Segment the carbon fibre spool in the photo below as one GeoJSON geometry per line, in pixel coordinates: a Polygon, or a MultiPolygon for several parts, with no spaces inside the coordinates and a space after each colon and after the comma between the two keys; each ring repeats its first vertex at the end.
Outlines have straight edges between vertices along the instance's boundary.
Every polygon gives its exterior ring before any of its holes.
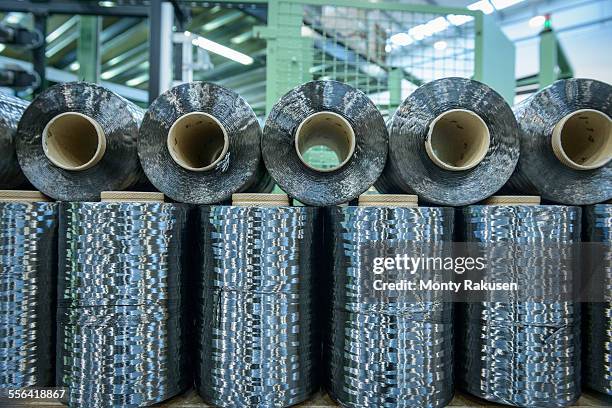
{"type": "MultiPolygon", "coordinates": [[[[605,268],[603,277],[607,281],[595,283],[602,288],[606,302],[585,303],[584,346],[584,384],[588,387],[604,394],[612,395],[612,250],[608,244],[608,250],[604,253],[602,267],[605,268]]],[[[586,207],[585,212],[586,228],[586,239],[590,242],[599,242],[611,244],[612,240],[612,204],[602,204],[586,207]]],[[[592,268],[588,273],[593,273],[592,268]]]]}
{"type": "Polygon", "coordinates": [[[316,303],[316,271],[313,267],[316,260],[313,251],[318,212],[316,208],[296,207],[214,207],[200,207],[202,260],[198,282],[198,316],[197,323],[198,353],[196,387],[205,401],[220,407],[287,407],[304,401],[319,388],[318,377],[319,348],[315,312],[316,303]]]}
{"type": "Polygon", "coordinates": [[[186,345],[189,334],[190,317],[185,308],[187,280],[182,251],[187,245],[186,233],[187,207],[180,204],[158,203],[62,203],[60,209],[60,265],[58,282],[57,371],[57,386],[68,387],[68,405],[106,407],[119,406],[140,407],[163,401],[182,392],[189,386],[190,374],[186,345]]]}
{"type": "Polygon", "coordinates": [[[507,190],[529,194],[536,194],[549,201],[569,205],[583,205],[600,203],[612,198],[612,120],[612,88],[609,84],[589,79],[568,79],[557,81],[524,101],[514,109],[520,129],[521,145],[521,155],[516,169],[507,186],[507,190]],[[558,140],[558,148],[554,147],[553,140],[558,140]]]}
{"type": "Polygon", "coordinates": [[[563,407],[572,405],[580,396],[580,304],[565,296],[577,288],[573,279],[573,261],[576,255],[573,244],[580,242],[580,219],[581,211],[579,207],[515,205],[492,206],[470,206],[463,209],[463,237],[466,242],[490,248],[492,252],[485,252],[490,276],[504,277],[504,283],[510,276],[519,282],[519,290],[507,299],[495,300],[496,293],[490,291],[483,293],[487,300],[464,303],[460,309],[457,350],[457,384],[475,396],[498,403],[524,407],[563,407]],[[504,249],[514,245],[520,246],[521,251],[504,249]],[[544,293],[544,298],[533,297],[544,293]]]}
{"type": "Polygon", "coordinates": [[[272,190],[273,184],[264,167],[260,152],[261,130],[254,112],[243,98],[231,90],[208,82],[192,82],[177,86],[162,94],[151,104],[145,115],[140,131],[138,153],[145,172],[152,183],[166,195],[176,201],[195,204],[213,204],[229,201],[234,192],[267,192],[272,190]]]}
{"type": "Polygon", "coordinates": [[[443,205],[458,206],[478,202],[492,195],[504,185],[512,173],[519,156],[519,140],[517,124],[511,109],[501,96],[484,84],[464,78],[446,78],[433,81],[418,88],[401,104],[389,122],[389,156],[384,172],[375,185],[380,193],[404,193],[417,194],[422,201],[443,205]]]}
{"type": "Polygon", "coordinates": [[[386,161],[388,134],[382,115],[366,95],[346,84],[334,81],[311,81],[295,88],[287,93],[275,104],[266,121],[262,142],[262,152],[266,167],[275,181],[287,194],[305,204],[319,206],[335,205],[351,201],[372,186],[382,172],[386,161]],[[306,160],[306,154],[311,147],[326,146],[338,156],[338,165],[327,169],[317,168],[306,160]]]}
{"type": "Polygon", "coordinates": [[[443,407],[449,403],[453,395],[453,304],[441,300],[438,293],[432,292],[433,297],[426,301],[418,302],[406,300],[373,300],[365,296],[364,282],[372,278],[372,270],[365,267],[368,261],[363,248],[383,242],[386,248],[402,247],[406,243],[417,243],[433,249],[435,244],[452,241],[454,212],[449,208],[335,207],[328,209],[326,224],[329,231],[332,265],[329,286],[330,294],[327,314],[328,328],[324,343],[324,359],[327,363],[326,385],[331,396],[345,407],[443,407]]]}
{"type": "Polygon", "coordinates": [[[49,386],[53,385],[53,347],[54,298],[56,283],[57,203],[38,202],[34,203],[0,202],[0,388],[16,387],[49,386]]]}
{"type": "Polygon", "coordinates": [[[0,93],[0,152],[3,152],[0,156],[0,189],[6,189],[18,187],[26,181],[18,162],[15,147],[15,136],[17,129],[18,122],[27,106],[28,102],[15,97],[0,93]]]}
{"type": "Polygon", "coordinates": [[[26,109],[19,123],[17,135],[17,155],[24,174],[37,189],[56,200],[71,201],[98,201],[102,191],[127,189],[144,180],[137,154],[136,141],[143,114],[142,109],[112,92],[100,86],[83,82],[72,82],[56,85],[42,92],[26,109]]]}

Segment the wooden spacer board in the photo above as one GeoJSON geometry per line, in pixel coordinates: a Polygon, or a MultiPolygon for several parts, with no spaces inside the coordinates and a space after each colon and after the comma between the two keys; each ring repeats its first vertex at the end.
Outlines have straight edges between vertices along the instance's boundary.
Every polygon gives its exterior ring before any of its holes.
{"type": "Polygon", "coordinates": [[[359,197],[358,206],[369,207],[418,207],[418,196],[414,195],[400,194],[364,194],[359,197]]]}
{"type": "Polygon", "coordinates": [[[165,200],[164,194],[157,192],[142,192],[120,191],[103,191],[101,194],[101,202],[140,202],[163,203],[165,200]]]}
{"type": "Polygon", "coordinates": [[[12,190],[0,190],[0,202],[48,202],[53,201],[52,199],[38,191],[12,190]]]}
{"type": "Polygon", "coordinates": [[[286,206],[290,206],[289,198],[287,194],[258,193],[236,193],[232,195],[232,205],[237,206],[252,206],[265,207],[286,206]]]}
{"type": "Polygon", "coordinates": [[[485,200],[484,203],[486,205],[540,205],[541,201],[541,196],[522,196],[500,195],[498,196],[492,196],[485,200]]]}

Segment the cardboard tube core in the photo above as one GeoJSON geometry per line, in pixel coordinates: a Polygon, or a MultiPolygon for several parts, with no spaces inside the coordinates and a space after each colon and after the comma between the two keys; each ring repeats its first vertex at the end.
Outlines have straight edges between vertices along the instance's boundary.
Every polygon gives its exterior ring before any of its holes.
{"type": "Polygon", "coordinates": [[[229,147],[229,140],[227,132],[222,123],[212,115],[202,112],[192,112],[179,117],[172,125],[168,133],[167,146],[171,156],[178,165],[190,171],[207,171],[213,169],[225,156],[229,147]]]}
{"type": "Polygon", "coordinates": [[[590,109],[581,109],[568,114],[555,125],[551,139],[553,151],[557,158],[568,167],[578,170],[592,170],[606,165],[612,158],[612,121],[607,115],[599,111],[590,109]]]}
{"type": "Polygon", "coordinates": [[[48,159],[55,165],[66,170],[75,171],[81,171],[91,168],[101,160],[106,150],[106,137],[102,128],[96,120],[79,112],[66,112],[56,116],[49,121],[43,130],[42,136],[43,150],[48,159]]]}
{"type": "Polygon", "coordinates": [[[353,129],[349,122],[342,116],[333,112],[325,111],[312,114],[300,123],[295,135],[295,145],[298,156],[304,165],[313,170],[321,172],[328,172],[340,169],[349,161],[353,154],[355,149],[355,134],[353,129]],[[338,165],[328,168],[321,168],[309,162],[305,159],[305,153],[314,146],[325,146],[335,153],[339,161],[338,165]]]}
{"type": "Polygon", "coordinates": [[[488,127],[481,117],[474,112],[462,109],[454,109],[443,112],[431,122],[425,144],[427,154],[436,165],[446,170],[455,171],[462,171],[470,169],[479,164],[487,154],[490,143],[490,135],[488,127]]]}

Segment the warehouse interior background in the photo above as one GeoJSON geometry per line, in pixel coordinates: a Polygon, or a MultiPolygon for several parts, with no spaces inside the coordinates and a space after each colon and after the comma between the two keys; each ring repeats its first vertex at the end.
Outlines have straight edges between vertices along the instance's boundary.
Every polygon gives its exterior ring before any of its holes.
{"type": "Polygon", "coordinates": [[[612,36],[612,2],[573,0],[492,0],[466,1],[459,0],[387,1],[333,1],[257,0],[253,2],[153,1],[33,1],[5,0],[0,3],[0,23],[3,27],[0,42],[0,83],[3,91],[27,98],[54,83],[81,79],[101,83],[125,97],[144,106],[162,91],[173,84],[194,80],[212,81],[235,90],[249,102],[258,115],[263,116],[271,103],[290,88],[309,79],[337,79],[357,86],[364,91],[382,108],[393,108],[417,86],[430,80],[447,76],[473,77],[491,85],[514,104],[559,77],[587,77],[612,83],[612,57],[608,43],[612,36]],[[7,27],[23,29],[16,36],[6,32],[7,27]]]}

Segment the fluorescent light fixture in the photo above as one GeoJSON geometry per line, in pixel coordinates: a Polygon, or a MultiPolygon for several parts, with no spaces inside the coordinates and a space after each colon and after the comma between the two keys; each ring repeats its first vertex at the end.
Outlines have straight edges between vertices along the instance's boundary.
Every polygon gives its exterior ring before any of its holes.
{"type": "Polygon", "coordinates": [[[50,33],[46,37],[46,42],[50,42],[54,41],[77,25],[79,21],[79,17],[73,16],[62,24],[56,29],[50,33]]]}
{"type": "Polygon", "coordinates": [[[413,39],[419,41],[427,37],[431,36],[448,28],[450,24],[445,17],[438,17],[424,24],[418,25],[411,28],[408,32],[413,39]]]}
{"type": "Polygon", "coordinates": [[[433,45],[436,50],[441,51],[446,49],[448,44],[447,43],[446,41],[438,41],[433,44],[435,45],[433,45]]]}
{"type": "Polygon", "coordinates": [[[393,44],[400,46],[406,46],[412,44],[414,41],[412,37],[409,34],[401,32],[403,33],[398,33],[391,36],[390,39],[393,44]]]}
{"type": "Polygon", "coordinates": [[[453,25],[456,26],[460,26],[464,24],[473,20],[473,16],[463,15],[458,15],[452,14],[446,16],[447,20],[453,25]]]}
{"type": "Polygon", "coordinates": [[[139,76],[131,79],[126,82],[126,85],[129,86],[136,86],[141,84],[148,80],[149,77],[148,74],[143,74],[139,76]]]}
{"type": "Polygon", "coordinates": [[[134,59],[122,64],[107,71],[102,72],[100,76],[102,80],[109,80],[135,67],[141,69],[146,69],[149,65],[148,61],[139,62],[143,57],[134,59]]]}
{"type": "MultiPolygon", "coordinates": [[[[232,44],[240,44],[245,42],[253,37],[253,32],[250,30],[231,38],[231,40],[230,40],[232,44]]],[[[303,26],[302,29],[304,28],[303,26]]]]}
{"type": "Polygon", "coordinates": [[[250,65],[254,63],[254,59],[249,56],[215,42],[200,36],[194,35],[195,38],[192,40],[192,44],[206,50],[235,61],[244,65],[250,65]]]}
{"type": "Polygon", "coordinates": [[[72,71],[76,71],[80,69],[80,64],[77,60],[69,65],[69,69],[72,71]]]}
{"type": "Polygon", "coordinates": [[[468,9],[476,11],[477,10],[481,11],[485,14],[491,14],[495,10],[491,3],[487,0],[481,0],[467,6],[468,9]]]}
{"type": "Polygon", "coordinates": [[[99,1],[98,4],[99,6],[104,7],[114,7],[116,5],[114,1],[99,1]]]}
{"type": "Polygon", "coordinates": [[[450,24],[449,23],[446,19],[446,18],[441,16],[432,20],[425,24],[425,25],[428,35],[432,35],[439,32],[443,31],[448,28],[450,24]]]}
{"type": "Polygon", "coordinates": [[[370,63],[366,63],[366,64],[361,65],[360,69],[369,76],[377,78],[387,73],[381,67],[375,64],[370,63]]]}
{"type": "Polygon", "coordinates": [[[427,35],[427,29],[424,23],[411,28],[408,33],[409,33],[411,37],[418,41],[423,40],[427,35]]]}
{"type": "Polygon", "coordinates": [[[545,16],[540,15],[532,17],[529,21],[529,26],[534,28],[538,28],[543,26],[546,20],[545,16]]]}
{"type": "Polygon", "coordinates": [[[315,33],[310,27],[303,25],[301,28],[301,36],[304,37],[315,37],[315,33]]]}
{"type": "Polygon", "coordinates": [[[5,22],[9,24],[16,24],[20,22],[21,20],[22,15],[19,13],[13,12],[9,12],[5,18],[5,22]]]}
{"type": "Polygon", "coordinates": [[[519,3],[523,1],[524,0],[490,0],[493,5],[497,10],[501,10],[519,3]]]}

